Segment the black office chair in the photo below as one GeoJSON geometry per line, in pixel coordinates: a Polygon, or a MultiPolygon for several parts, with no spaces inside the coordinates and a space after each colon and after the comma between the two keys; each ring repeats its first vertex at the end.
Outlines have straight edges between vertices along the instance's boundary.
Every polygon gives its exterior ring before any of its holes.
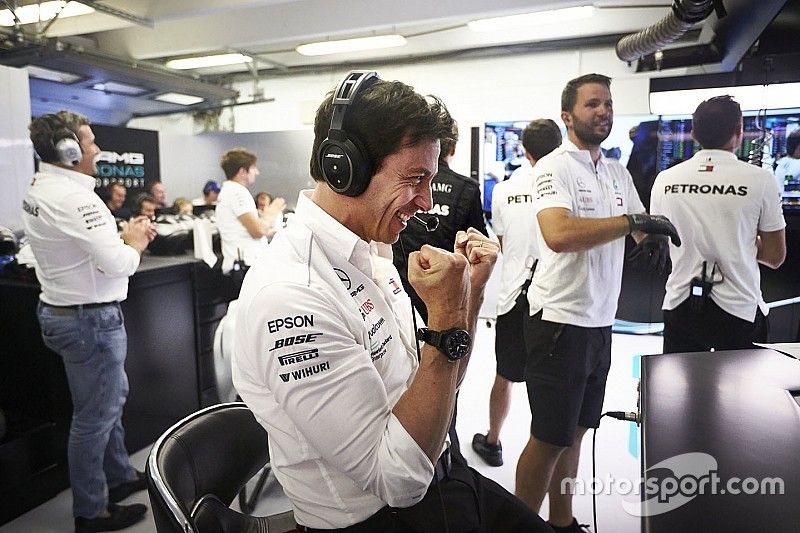
{"type": "Polygon", "coordinates": [[[237,533],[252,532],[265,533],[292,531],[296,528],[292,511],[266,517],[254,517],[234,511],[228,507],[241,489],[269,460],[268,441],[267,434],[244,403],[236,402],[211,406],[186,417],[164,433],[152,447],[146,466],[148,489],[156,528],[159,533],[237,533]]]}

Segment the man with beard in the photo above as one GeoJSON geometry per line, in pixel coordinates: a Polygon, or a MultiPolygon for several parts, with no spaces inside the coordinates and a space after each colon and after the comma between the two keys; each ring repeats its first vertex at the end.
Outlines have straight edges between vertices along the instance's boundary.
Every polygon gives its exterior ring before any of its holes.
{"type": "Polygon", "coordinates": [[[581,440],[587,428],[599,425],[610,359],[611,330],[620,290],[625,237],[630,234],[638,243],[634,253],[646,257],[652,266],[665,268],[668,263],[667,235],[679,246],[680,241],[673,225],[666,218],[647,215],[628,171],[617,161],[603,156],[599,146],[610,133],[614,121],[609,77],[598,74],[587,74],[568,82],[561,96],[562,117],[567,129],[567,138],[560,147],[541,159],[535,169],[535,208],[539,225],[537,236],[541,256],[528,293],[529,313],[524,329],[527,356],[525,376],[532,413],[531,437],[519,460],[516,476],[516,494],[537,513],[545,496],[549,493],[549,522],[556,531],[583,531],[572,514],[572,495],[563,482],[577,476],[581,440]]]}

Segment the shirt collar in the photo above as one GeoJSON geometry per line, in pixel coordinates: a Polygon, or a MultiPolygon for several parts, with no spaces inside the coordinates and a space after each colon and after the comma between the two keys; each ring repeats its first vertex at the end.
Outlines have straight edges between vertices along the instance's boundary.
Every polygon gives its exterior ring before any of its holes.
{"type": "MultiPolygon", "coordinates": [[[[594,166],[589,150],[579,148],[566,137],[562,141],[562,146],[563,150],[572,154],[575,158],[591,164],[594,166]]],[[[600,153],[600,157],[598,160],[598,166],[606,164],[606,159],[601,148],[600,153]]]]}
{"type": "Polygon", "coordinates": [[[93,191],[97,182],[94,177],[78,172],[44,162],[40,162],[39,172],[51,174],[57,174],[68,178],[88,190],[93,191]]]}
{"type": "Polygon", "coordinates": [[[738,160],[736,154],[727,150],[715,149],[702,149],[696,153],[694,157],[700,158],[707,157],[705,158],[728,159],[734,159],[738,160]]]}
{"type": "Polygon", "coordinates": [[[311,198],[312,190],[301,190],[299,196],[295,212],[310,230],[318,241],[327,252],[340,256],[367,275],[372,278],[372,266],[370,256],[371,248],[380,248],[376,243],[367,243],[316,204],[311,198]]]}

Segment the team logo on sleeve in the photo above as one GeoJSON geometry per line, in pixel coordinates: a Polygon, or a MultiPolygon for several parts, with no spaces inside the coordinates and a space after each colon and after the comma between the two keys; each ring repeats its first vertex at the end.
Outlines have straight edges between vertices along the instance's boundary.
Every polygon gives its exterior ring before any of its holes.
{"type": "Polygon", "coordinates": [[[285,384],[291,380],[298,381],[316,375],[316,374],[330,370],[330,361],[326,361],[321,363],[303,368],[287,373],[280,373],[279,376],[285,384]]]}
{"type": "Polygon", "coordinates": [[[319,357],[319,353],[318,349],[310,349],[278,357],[279,365],[285,366],[307,361],[319,357]]]}
{"type": "Polygon", "coordinates": [[[278,349],[295,345],[312,343],[316,342],[317,338],[324,334],[320,332],[315,333],[310,333],[293,336],[277,339],[275,339],[275,343],[273,347],[268,350],[271,351],[278,349]]]}
{"type": "Polygon", "coordinates": [[[392,288],[392,292],[396,295],[402,292],[402,288],[398,283],[393,277],[389,277],[389,284],[392,288]]]}

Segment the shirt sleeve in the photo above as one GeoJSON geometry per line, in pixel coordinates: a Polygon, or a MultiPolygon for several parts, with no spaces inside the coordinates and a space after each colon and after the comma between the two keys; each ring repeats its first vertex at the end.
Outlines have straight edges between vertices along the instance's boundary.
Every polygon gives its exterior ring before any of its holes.
{"type": "Polygon", "coordinates": [[[350,478],[359,487],[395,507],[407,507],[422,499],[433,476],[433,465],[392,412],[384,384],[371,360],[369,347],[359,343],[359,335],[352,332],[344,311],[325,288],[296,284],[274,284],[261,289],[248,306],[240,306],[237,312],[234,382],[246,401],[250,390],[255,395],[268,391],[306,442],[326,463],[350,478]],[[277,348],[287,336],[312,335],[315,340],[310,344],[277,348]]]}
{"type": "Polygon", "coordinates": [[[758,226],[759,231],[767,232],[778,231],[786,227],[782,209],[782,199],[778,188],[778,184],[770,173],[765,171],[763,175],[765,183],[762,200],[761,211],[758,226]]]}
{"type": "Polygon", "coordinates": [[[132,247],[125,244],[117,233],[116,223],[108,208],[96,194],[87,195],[75,193],[64,198],[64,210],[59,216],[62,230],[76,242],[78,246],[89,254],[96,267],[106,275],[114,278],[130,276],[135,273],[140,261],[140,254],[132,247]]]}
{"type": "Polygon", "coordinates": [[[498,193],[502,193],[503,188],[498,183],[493,190],[491,210],[492,212],[492,225],[495,232],[498,236],[503,236],[506,231],[505,225],[502,216],[503,210],[502,205],[502,201],[498,193]]]}
{"type": "Polygon", "coordinates": [[[573,211],[573,200],[568,183],[569,177],[566,170],[560,165],[555,164],[551,158],[549,161],[545,160],[539,162],[534,169],[535,208],[537,213],[547,208],[565,208],[573,211]]]}
{"type": "Polygon", "coordinates": [[[257,211],[254,199],[244,187],[237,187],[231,196],[229,205],[237,218],[246,213],[252,213],[257,215],[257,211]]]}
{"type": "Polygon", "coordinates": [[[662,183],[661,173],[659,173],[656,178],[651,189],[650,208],[650,214],[657,215],[664,215],[661,205],[661,200],[663,195],[662,188],[663,190],[662,183]]]}

